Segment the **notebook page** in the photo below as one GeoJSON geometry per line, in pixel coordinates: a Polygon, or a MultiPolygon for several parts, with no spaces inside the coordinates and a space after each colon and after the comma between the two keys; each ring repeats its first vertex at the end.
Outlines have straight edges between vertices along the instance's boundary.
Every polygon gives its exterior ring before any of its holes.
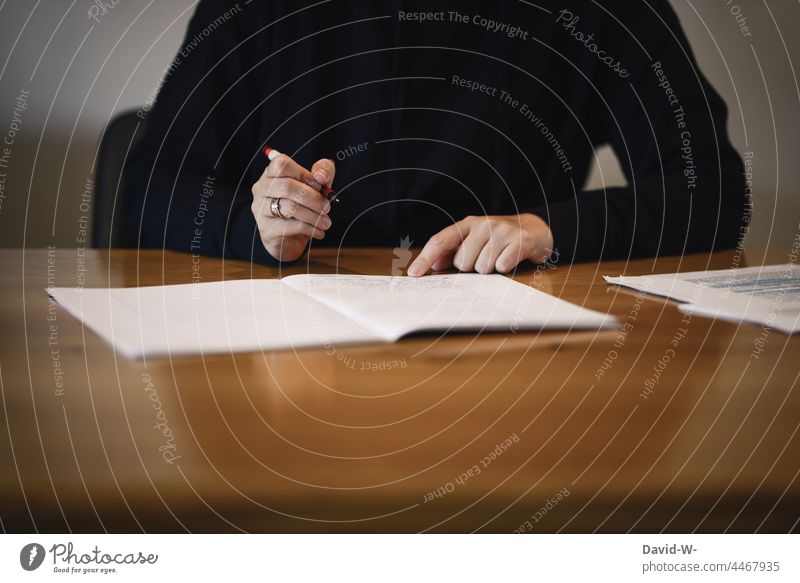
{"type": "Polygon", "coordinates": [[[131,288],[94,289],[56,288],[47,291],[63,307],[123,354],[130,357],[242,352],[260,350],[274,350],[380,341],[380,337],[365,331],[341,315],[276,280],[236,280],[222,282],[131,288]]]}
{"type": "Polygon", "coordinates": [[[413,278],[402,276],[320,275],[305,274],[286,277],[282,282],[299,290],[334,310],[345,315],[365,330],[382,336],[388,340],[395,340],[410,332],[460,330],[514,331],[518,329],[543,329],[598,328],[615,325],[615,320],[606,314],[591,311],[564,301],[498,274],[488,275],[460,273],[413,278]]]}

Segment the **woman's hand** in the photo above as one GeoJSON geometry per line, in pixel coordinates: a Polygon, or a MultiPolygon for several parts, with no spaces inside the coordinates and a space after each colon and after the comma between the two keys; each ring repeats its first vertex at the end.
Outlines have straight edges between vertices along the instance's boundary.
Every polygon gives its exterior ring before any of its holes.
{"type": "Polygon", "coordinates": [[[454,267],[461,271],[475,271],[484,274],[496,271],[503,273],[509,272],[525,259],[537,263],[544,263],[550,258],[553,246],[553,237],[549,227],[539,216],[528,213],[518,215],[504,216],[470,216],[442,230],[430,239],[408,270],[409,276],[422,276],[430,269],[437,271],[454,267]]]}
{"type": "Polygon", "coordinates": [[[334,179],[335,165],[331,160],[321,159],[313,165],[310,172],[287,156],[282,154],[271,161],[260,178],[252,187],[253,200],[251,211],[256,219],[262,243],[270,255],[281,261],[292,261],[298,259],[304,252],[311,237],[321,240],[332,223],[328,215],[331,203],[319,193],[324,186],[331,187],[334,179]],[[277,209],[279,216],[272,211],[277,209]]]}

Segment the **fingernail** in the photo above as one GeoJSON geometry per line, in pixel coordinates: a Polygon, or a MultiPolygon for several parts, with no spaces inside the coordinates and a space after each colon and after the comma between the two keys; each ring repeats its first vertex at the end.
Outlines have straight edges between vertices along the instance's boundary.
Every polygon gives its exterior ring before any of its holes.
{"type": "Polygon", "coordinates": [[[323,211],[327,214],[330,211],[331,207],[330,202],[326,201],[323,207],[323,211]]]}
{"type": "Polygon", "coordinates": [[[324,183],[327,182],[328,178],[328,174],[325,170],[321,169],[316,169],[313,174],[316,180],[317,179],[320,183],[324,183]]]}
{"type": "Polygon", "coordinates": [[[408,271],[408,275],[412,276],[416,276],[421,274],[421,268],[416,264],[414,264],[409,267],[408,271]]]}

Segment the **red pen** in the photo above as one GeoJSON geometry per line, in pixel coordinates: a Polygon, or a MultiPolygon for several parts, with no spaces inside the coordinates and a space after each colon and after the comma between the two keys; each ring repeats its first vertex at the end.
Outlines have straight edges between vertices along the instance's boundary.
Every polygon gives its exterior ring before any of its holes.
{"type": "MultiPolygon", "coordinates": [[[[338,202],[339,200],[335,191],[331,188],[324,186],[322,193],[328,201],[334,201],[338,202]]],[[[265,147],[263,151],[265,155],[270,162],[283,153],[275,149],[270,147],[265,147]]]]}

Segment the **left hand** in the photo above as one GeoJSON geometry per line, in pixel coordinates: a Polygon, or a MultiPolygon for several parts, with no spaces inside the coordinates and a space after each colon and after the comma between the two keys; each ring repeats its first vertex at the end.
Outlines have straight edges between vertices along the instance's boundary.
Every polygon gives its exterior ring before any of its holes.
{"type": "Polygon", "coordinates": [[[535,214],[526,213],[509,216],[470,216],[442,230],[430,239],[408,270],[408,276],[422,276],[430,269],[438,271],[454,267],[461,271],[476,271],[485,275],[494,271],[508,273],[522,261],[527,260],[543,264],[550,258],[553,246],[553,235],[546,222],[535,214]]]}

